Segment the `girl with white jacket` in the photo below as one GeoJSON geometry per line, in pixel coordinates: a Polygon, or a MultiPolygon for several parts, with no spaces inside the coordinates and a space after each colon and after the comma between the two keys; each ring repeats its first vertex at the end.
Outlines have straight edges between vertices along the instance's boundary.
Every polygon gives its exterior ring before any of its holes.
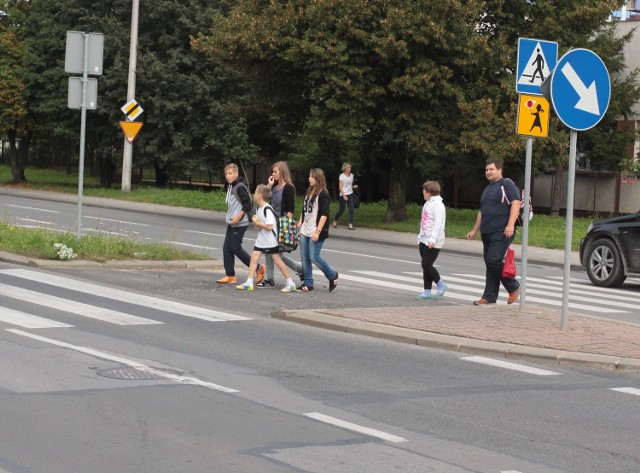
{"type": "Polygon", "coordinates": [[[423,270],[423,293],[416,296],[417,300],[430,299],[438,299],[442,297],[447,289],[447,285],[441,278],[437,270],[433,265],[439,254],[440,250],[444,246],[445,235],[446,211],[440,194],[441,190],[440,184],[434,181],[426,181],[423,185],[423,195],[425,202],[422,211],[418,241],[418,247],[421,258],[421,263],[423,270]],[[432,284],[436,284],[437,290],[435,294],[432,293],[432,284]]]}

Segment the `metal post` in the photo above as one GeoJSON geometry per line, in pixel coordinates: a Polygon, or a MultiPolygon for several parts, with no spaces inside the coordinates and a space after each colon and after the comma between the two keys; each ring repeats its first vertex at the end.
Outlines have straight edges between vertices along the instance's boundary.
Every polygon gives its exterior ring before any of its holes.
{"type": "Polygon", "coordinates": [[[82,205],[83,187],[84,165],[85,146],[86,124],[86,106],[88,81],[89,55],[89,44],[90,34],[82,32],[84,42],[83,57],[82,95],[81,104],[81,132],[80,137],[78,191],[78,204],[77,227],[77,240],[80,240],[82,224],[82,205]]]}
{"type": "Polygon", "coordinates": [[[569,290],[570,277],[572,233],[573,221],[574,195],[575,173],[576,152],[577,144],[577,131],[572,129],[570,133],[570,147],[568,173],[567,193],[565,243],[563,283],[563,292],[561,322],[561,329],[566,330],[568,327],[568,312],[569,290]]]}
{"type": "MultiPolygon", "coordinates": [[[[135,98],[137,55],[138,25],[139,0],[132,0],[132,15],[131,26],[130,55],[128,81],[127,101],[135,98]]],[[[128,193],[131,189],[132,153],[132,145],[125,136],[124,143],[121,190],[128,193]]]]}
{"type": "Polygon", "coordinates": [[[529,136],[526,140],[526,153],[525,176],[525,188],[522,232],[523,230],[522,240],[521,263],[521,285],[519,309],[522,311],[526,309],[526,288],[527,272],[528,242],[529,220],[529,203],[531,183],[532,149],[533,138],[529,136]]]}

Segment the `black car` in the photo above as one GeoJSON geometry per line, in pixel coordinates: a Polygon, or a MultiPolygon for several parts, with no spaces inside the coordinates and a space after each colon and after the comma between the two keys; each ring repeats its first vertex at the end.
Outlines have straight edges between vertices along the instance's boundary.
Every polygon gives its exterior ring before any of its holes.
{"type": "Polygon", "coordinates": [[[580,262],[586,269],[589,277],[594,285],[606,287],[619,287],[629,275],[640,275],[640,212],[635,214],[615,217],[594,221],[589,225],[586,235],[580,242],[580,262]]]}

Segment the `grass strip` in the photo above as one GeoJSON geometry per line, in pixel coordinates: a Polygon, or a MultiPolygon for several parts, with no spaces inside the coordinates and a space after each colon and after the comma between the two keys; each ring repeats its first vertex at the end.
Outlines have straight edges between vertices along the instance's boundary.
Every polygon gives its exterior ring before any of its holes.
{"type": "Polygon", "coordinates": [[[62,244],[71,249],[78,259],[100,262],[131,259],[161,261],[184,260],[204,260],[209,258],[205,255],[191,251],[178,249],[164,243],[141,242],[126,238],[96,235],[84,236],[77,240],[75,234],[54,232],[42,229],[29,229],[16,226],[0,221],[0,251],[18,254],[26,257],[50,260],[56,260],[61,259],[54,245],[62,244]]]}

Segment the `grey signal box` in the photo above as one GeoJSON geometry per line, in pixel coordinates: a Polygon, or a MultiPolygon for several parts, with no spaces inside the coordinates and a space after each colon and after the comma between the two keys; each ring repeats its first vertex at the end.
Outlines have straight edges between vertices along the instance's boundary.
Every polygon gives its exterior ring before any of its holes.
{"type": "MultiPolygon", "coordinates": [[[[67,31],[65,62],[65,72],[75,74],[83,74],[84,52],[84,36],[82,32],[72,31],[67,31]]],[[[93,75],[98,76],[103,74],[103,55],[104,35],[101,33],[84,33],[89,36],[88,47],[88,75],[93,75]]]]}

